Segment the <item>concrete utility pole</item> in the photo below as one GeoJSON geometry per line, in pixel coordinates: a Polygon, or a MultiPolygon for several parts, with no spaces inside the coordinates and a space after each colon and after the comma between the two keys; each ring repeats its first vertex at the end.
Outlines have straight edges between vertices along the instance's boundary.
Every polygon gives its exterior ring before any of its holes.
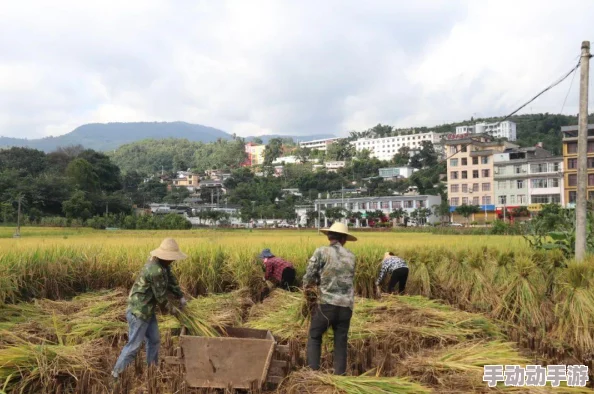
{"type": "Polygon", "coordinates": [[[577,261],[582,261],[585,257],[586,253],[587,223],[587,155],[588,133],[588,93],[589,75],[590,41],[583,41],[581,48],[580,103],[579,112],[578,135],[578,155],[577,190],[576,213],[576,244],[575,256],[577,261]]]}
{"type": "Polygon", "coordinates": [[[16,238],[20,238],[21,217],[21,211],[22,195],[19,195],[18,200],[18,210],[17,223],[17,227],[16,232],[13,237],[16,238]]]}

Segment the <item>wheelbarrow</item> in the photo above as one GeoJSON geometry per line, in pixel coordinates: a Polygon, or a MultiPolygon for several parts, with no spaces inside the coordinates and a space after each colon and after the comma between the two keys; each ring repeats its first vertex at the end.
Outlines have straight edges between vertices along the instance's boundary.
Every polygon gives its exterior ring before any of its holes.
{"type": "Polygon", "coordinates": [[[170,364],[183,365],[185,369],[185,378],[187,386],[193,388],[246,389],[262,388],[264,384],[276,385],[280,383],[287,374],[289,362],[286,357],[290,351],[288,346],[278,345],[270,331],[242,328],[227,327],[225,330],[226,336],[212,338],[186,335],[183,329],[180,338],[180,348],[176,357],[166,357],[165,361],[170,364]]]}

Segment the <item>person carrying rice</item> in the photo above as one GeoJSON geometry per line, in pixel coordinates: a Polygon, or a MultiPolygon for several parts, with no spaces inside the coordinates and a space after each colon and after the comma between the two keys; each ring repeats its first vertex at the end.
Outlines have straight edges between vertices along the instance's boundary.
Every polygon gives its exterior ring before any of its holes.
{"type": "Polygon", "coordinates": [[[320,295],[312,313],[307,346],[307,358],[308,366],[315,371],[320,369],[322,335],[332,326],[334,337],[334,374],[343,376],[346,372],[347,359],[348,333],[353,312],[354,302],[354,289],[353,282],[355,270],[355,255],[343,246],[348,241],[357,241],[356,237],[348,233],[348,227],[342,223],[335,223],[328,229],[321,230],[328,238],[330,245],[318,248],[310,259],[303,281],[306,293],[311,292],[312,287],[317,287],[320,295]]]}
{"type": "Polygon", "coordinates": [[[399,286],[398,293],[403,295],[408,278],[409,270],[406,262],[402,259],[396,256],[391,252],[386,252],[382,264],[379,275],[376,281],[376,292],[380,295],[380,286],[387,274],[390,274],[390,281],[388,287],[388,292],[393,294],[396,284],[399,286]]]}
{"type": "Polygon", "coordinates": [[[186,301],[175,277],[171,270],[171,264],[175,261],[184,259],[188,256],[181,252],[179,246],[173,238],[165,238],[159,247],[151,252],[149,260],[142,269],[133,286],[128,297],[128,305],[126,316],[129,328],[128,341],[122,350],[112,372],[112,376],[116,382],[124,370],[135,358],[142,344],[146,341],[146,356],[148,365],[157,364],[160,341],[160,335],[155,312],[157,306],[167,310],[173,310],[167,298],[168,292],[179,299],[182,308],[186,305],[186,301]]]}
{"type": "Polygon", "coordinates": [[[267,283],[270,290],[275,286],[279,286],[283,289],[290,290],[290,287],[294,285],[296,274],[293,264],[281,258],[275,256],[270,249],[265,249],[260,253],[259,257],[263,262],[265,269],[265,280],[267,283]]]}

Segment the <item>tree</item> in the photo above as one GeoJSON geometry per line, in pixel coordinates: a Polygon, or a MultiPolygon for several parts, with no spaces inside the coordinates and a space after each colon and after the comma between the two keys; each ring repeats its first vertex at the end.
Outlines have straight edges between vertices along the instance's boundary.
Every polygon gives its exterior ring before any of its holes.
{"type": "Polygon", "coordinates": [[[119,167],[111,162],[110,158],[104,154],[90,149],[88,149],[79,154],[78,159],[85,159],[92,167],[93,171],[96,175],[99,189],[105,192],[113,192],[121,189],[122,185],[121,180],[121,176],[119,167]]]}
{"type": "Polygon", "coordinates": [[[404,147],[399,148],[398,153],[394,155],[393,159],[392,160],[392,164],[393,164],[398,167],[404,167],[408,166],[410,159],[410,148],[406,146],[402,146],[404,147]]]}
{"type": "Polygon", "coordinates": [[[266,146],[264,153],[264,165],[269,166],[278,158],[282,155],[282,140],[279,138],[272,138],[266,146]]]}
{"type": "Polygon", "coordinates": [[[409,164],[411,168],[419,169],[423,168],[423,164],[421,156],[418,154],[411,156],[409,164]]]}
{"type": "Polygon", "coordinates": [[[345,217],[344,211],[343,208],[339,207],[335,207],[331,208],[327,208],[325,211],[325,216],[329,219],[333,221],[336,221],[341,219],[345,217]]]}
{"type": "Polygon", "coordinates": [[[436,205],[433,206],[434,211],[434,215],[438,217],[438,219],[439,217],[441,222],[448,221],[449,221],[450,212],[450,208],[448,203],[447,198],[443,198],[440,204],[436,205]],[[444,218],[448,218],[445,221],[444,218]]]}
{"type": "Polygon", "coordinates": [[[253,143],[256,144],[260,145],[264,143],[263,142],[262,138],[258,137],[254,137],[252,140],[253,143]]]}
{"type": "Polygon", "coordinates": [[[457,207],[456,206],[455,212],[459,214],[465,218],[467,222],[468,225],[469,222],[469,217],[474,214],[478,213],[481,211],[479,207],[475,205],[469,205],[463,204],[457,207]]]}
{"type": "Polygon", "coordinates": [[[86,199],[84,191],[79,190],[75,191],[70,199],[63,202],[63,211],[67,218],[73,219],[74,218],[79,218],[85,220],[91,217],[92,203],[86,199]]]}
{"type": "Polygon", "coordinates": [[[47,160],[44,152],[34,149],[18,147],[13,147],[9,149],[0,149],[0,171],[12,169],[18,171],[21,177],[28,175],[35,176],[42,172],[47,166],[47,160]]]}
{"type": "Polygon", "coordinates": [[[311,153],[311,149],[307,147],[300,147],[295,151],[295,155],[299,160],[302,164],[304,164],[309,161],[309,160],[311,153]]]}
{"type": "Polygon", "coordinates": [[[82,158],[78,158],[71,161],[66,170],[66,174],[77,188],[83,191],[93,193],[99,191],[99,179],[92,166],[88,161],[82,158]]]}
{"type": "Polygon", "coordinates": [[[356,152],[354,145],[350,144],[347,139],[341,139],[332,143],[328,146],[326,155],[328,160],[332,160],[343,161],[349,160],[353,158],[356,152]]]}
{"type": "Polygon", "coordinates": [[[406,211],[402,208],[401,207],[396,209],[395,209],[390,213],[389,217],[392,219],[396,219],[398,224],[399,223],[400,223],[402,218],[406,217],[408,215],[406,211]]]}
{"type": "Polygon", "coordinates": [[[426,168],[434,166],[438,163],[437,153],[436,152],[433,143],[429,141],[421,141],[421,148],[417,156],[421,164],[421,168],[426,168]]]}
{"type": "Polygon", "coordinates": [[[432,211],[428,208],[420,207],[422,208],[414,209],[416,210],[412,212],[416,214],[415,215],[417,220],[417,224],[420,225],[425,225],[430,215],[431,217],[432,211]]]}

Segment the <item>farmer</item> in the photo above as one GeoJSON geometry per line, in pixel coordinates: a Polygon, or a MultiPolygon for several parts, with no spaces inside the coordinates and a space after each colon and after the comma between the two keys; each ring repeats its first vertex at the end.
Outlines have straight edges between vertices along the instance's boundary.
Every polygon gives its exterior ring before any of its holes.
{"type": "Polygon", "coordinates": [[[171,270],[171,265],[174,261],[184,259],[188,256],[181,252],[175,240],[171,238],[165,238],[159,248],[152,251],[149,260],[140,272],[129,294],[127,311],[126,316],[129,328],[128,341],[121,353],[112,372],[115,381],[123,371],[135,358],[143,342],[147,343],[146,353],[148,365],[157,364],[160,341],[160,336],[155,311],[157,306],[172,311],[171,305],[168,301],[167,294],[171,293],[180,300],[182,308],[186,305],[186,301],[175,277],[171,270]]]}
{"type": "Polygon", "coordinates": [[[279,286],[288,290],[293,286],[295,280],[296,274],[293,264],[281,258],[277,257],[271,253],[270,249],[265,249],[260,253],[259,257],[263,262],[265,269],[265,280],[272,284],[268,287],[279,286]]]}
{"type": "Polygon", "coordinates": [[[382,264],[379,275],[376,281],[376,292],[380,294],[380,286],[386,275],[390,273],[390,281],[388,287],[388,292],[393,294],[396,284],[399,286],[398,293],[403,294],[404,292],[409,273],[409,269],[406,262],[402,259],[396,256],[391,252],[386,252],[382,264]]]}
{"type": "Polygon", "coordinates": [[[355,270],[355,255],[344,246],[347,241],[357,241],[356,237],[348,233],[348,227],[342,223],[335,223],[328,229],[321,230],[327,237],[330,242],[329,246],[325,246],[318,248],[310,259],[303,281],[306,292],[311,292],[312,287],[317,287],[320,295],[319,300],[312,313],[307,349],[307,361],[310,368],[318,371],[320,367],[322,336],[331,326],[334,334],[334,372],[337,376],[346,374],[348,333],[354,305],[354,294],[353,281],[355,270]]]}

